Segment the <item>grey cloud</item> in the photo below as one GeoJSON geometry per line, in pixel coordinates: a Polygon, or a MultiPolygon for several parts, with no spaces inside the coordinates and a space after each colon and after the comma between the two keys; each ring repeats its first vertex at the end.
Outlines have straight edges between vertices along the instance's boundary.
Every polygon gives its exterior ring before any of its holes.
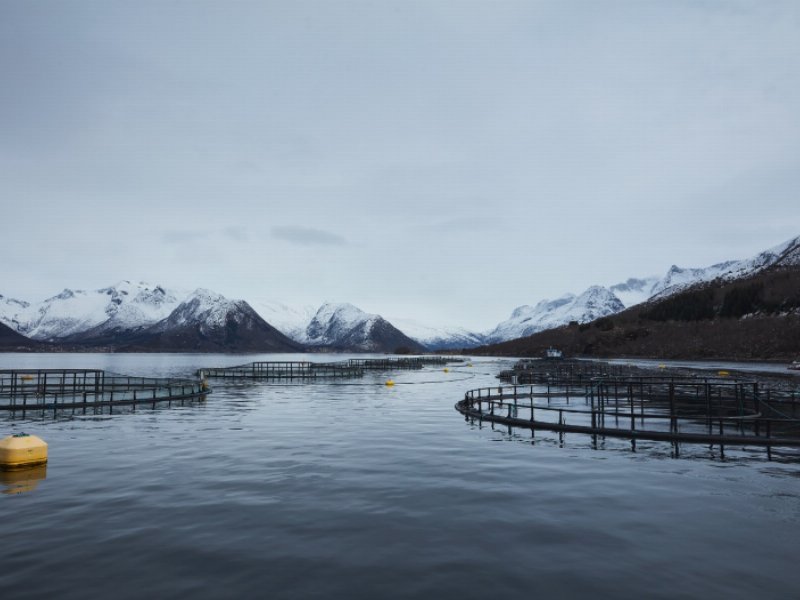
{"type": "Polygon", "coordinates": [[[273,227],[271,233],[274,238],[305,246],[316,245],[342,246],[347,244],[345,238],[334,233],[318,229],[298,226],[273,227]]]}

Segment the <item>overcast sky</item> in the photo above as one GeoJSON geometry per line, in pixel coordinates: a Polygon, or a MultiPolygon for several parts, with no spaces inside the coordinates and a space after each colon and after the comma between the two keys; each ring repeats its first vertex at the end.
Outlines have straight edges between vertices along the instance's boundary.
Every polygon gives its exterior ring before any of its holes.
{"type": "Polygon", "coordinates": [[[347,300],[369,311],[485,330],[507,317],[515,306],[633,277],[664,273],[671,265],[704,266],[726,259],[746,257],[800,234],[800,2],[678,1],[495,2],[429,1],[142,2],[0,0],[0,295],[39,301],[66,288],[101,288],[124,278],[183,288],[206,287],[235,298],[267,298],[298,305],[347,300]]]}

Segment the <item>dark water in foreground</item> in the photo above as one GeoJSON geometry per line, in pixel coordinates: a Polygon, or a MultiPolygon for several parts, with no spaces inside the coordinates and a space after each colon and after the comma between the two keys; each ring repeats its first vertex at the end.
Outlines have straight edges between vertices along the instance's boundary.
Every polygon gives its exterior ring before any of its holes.
{"type": "MultiPolygon", "coordinates": [[[[0,496],[0,593],[5,598],[222,598],[233,597],[308,598],[502,598],[548,594],[552,597],[693,598],[797,598],[800,580],[797,564],[800,527],[800,461],[767,461],[763,450],[728,452],[725,459],[706,447],[683,447],[680,459],[671,458],[669,445],[640,443],[635,454],[623,440],[593,451],[587,438],[569,434],[561,446],[555,434],[508,431],[466,422],[452,407],[467,389],[496,384],[494,374],[508,362],[477,361],[474,368],[392,373],[397,387],[383,387],[385,375],[371,374],[351,385],[318,384],[281,386],[217,384],[208,401],[114,415],[18,420],[0,416],[0,434],[23,430],[40,435],[51,445],[46,477],[30,493],[0,496]]],[[[198,367],[247,362],[258,358],[198,355],[0,355],[0,368],[32,366],[99,367],[130,374],[190,374],[198,367]]]]}

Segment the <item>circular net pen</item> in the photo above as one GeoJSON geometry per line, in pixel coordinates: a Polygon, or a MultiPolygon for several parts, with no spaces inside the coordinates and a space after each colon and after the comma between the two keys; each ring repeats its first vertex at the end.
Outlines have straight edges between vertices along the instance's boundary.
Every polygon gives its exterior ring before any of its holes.
{"type": "Polygon", "coordinates": [[[682,443],[699,443],[723,446],[800,447],[800,395],[793,391],[761,389],[756,381],[733,381],[722,378],[672,377],[624,377],[584,382],[563,380],[557,384],[503,386],[470,390],[455,408],[467,418],[534,430],[581,433],[592,435],[682,443]]]}
{"type": "Polygon", "coordinates": [[[133,406],[145,404],[169,403],[203,397],[210,392],[206,382],[180,379],[136,377],[112,373],[103,370],[81,369],[18,369],[14,370],[0,370],[0,411],[14,414],[35,411],[62,410],[83,411],[107,408],[112,412],[115,407],[133,406]]]}
{"type": "Polygon", "coordinates": [[[365,371],[362,367],[353,365],[348,362],[318,363],[303,361],[264,361],[229,367],[217,368],[206,368],[196,371],[201,379],[210,378],[219,378],[227,380],[245,380],[288,381],[292,380],[309,381],[324,379],[353,378],[362,377],[365,371]]]}

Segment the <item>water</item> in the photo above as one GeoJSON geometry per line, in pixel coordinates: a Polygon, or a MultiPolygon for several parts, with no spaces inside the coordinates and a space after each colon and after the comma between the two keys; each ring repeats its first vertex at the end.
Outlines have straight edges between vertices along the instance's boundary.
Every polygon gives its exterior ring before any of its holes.
{"type": "MultiPolygon", "coordinates": [[[[729,453],[724,459],[707,447],[682,447],[681,459],[672,458],[669,446],[611,441],[596,451],[585,436],[568,435],[562,444],[556,434],[520,432],[468,423],[452,407],[467,389],[497,384],[493,375],[512,361],[478,360],[476,366],[392,373],[396,387],[384,387],[386,375],[373,373],[353,382],[298,385],[218,384],[207,401],[124,414],[0,421],[2,434],[23,430],[40,435],[51,445],[46,475],[28,494],[0,495],[0,593],[12,598],[182,598],[259,597],[282,598],[498,598],[545,593],[559,597],[738,598],[795,597],[800,580],[795,558],[800,522],[800,461],[767,461],[763,451],[729,453]]],[[[300,358],[296,356],[127,355],[6,355],[0,355],[0,367],[94,367],[140,375],[191,375],[197,367],[300,358]]]]}

